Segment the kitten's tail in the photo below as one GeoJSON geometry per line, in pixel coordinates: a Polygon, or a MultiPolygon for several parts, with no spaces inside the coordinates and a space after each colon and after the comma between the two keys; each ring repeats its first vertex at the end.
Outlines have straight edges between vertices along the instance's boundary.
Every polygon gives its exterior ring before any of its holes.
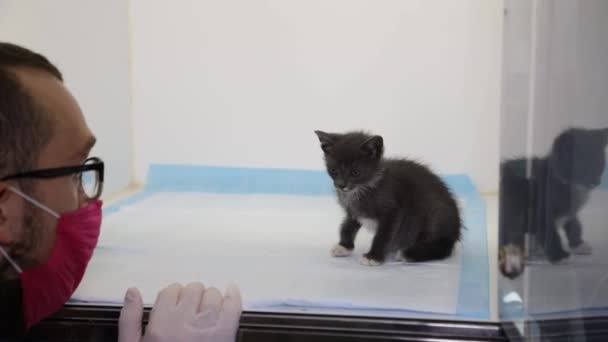
{"type": "Polygon", "coordinates": [[[422,262],[427,261],[444,259],[450,256],[452,253],[456,240],[445,238],[440,238],[432,241],[419,243],[407,250],[404,254],[407,260],[414,262],[422,262]]]}

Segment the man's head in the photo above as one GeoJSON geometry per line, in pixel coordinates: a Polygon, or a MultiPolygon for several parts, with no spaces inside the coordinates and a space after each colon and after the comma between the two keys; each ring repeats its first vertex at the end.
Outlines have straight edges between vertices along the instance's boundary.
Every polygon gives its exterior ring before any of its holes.
{"type": "Polygon", "coordinates": [[[600,185],[606,166],[606,149],[608,145],[608,128],[595,129],[579,128],[570,128],[560,133],[555,139],[548,159],[553,171],[562,181],[589,189],[592,189],[600,185]]]}
{"type": "MultiPolygon", "coordinates": [[[[43,56],[16,45],[0,42],[0,179],[6,176],[34,170],[79,165],[86,159],[96,140],[87,125],[77,102],[63,84],[62,76],[58,69],[43,56]]],[[[23,269],[43,263],[49,256],[55,241],[55,218],[29,203],[8,188],[13,187],[32,197],[55,212],[61,213],[76,210],[87,201],[73,175],[46,179],[28,179],[0,181],[0,244],[23,269]]],[[[0,256],[0,278],[13,275],[12,269],[6,260],[0,256]]]]}

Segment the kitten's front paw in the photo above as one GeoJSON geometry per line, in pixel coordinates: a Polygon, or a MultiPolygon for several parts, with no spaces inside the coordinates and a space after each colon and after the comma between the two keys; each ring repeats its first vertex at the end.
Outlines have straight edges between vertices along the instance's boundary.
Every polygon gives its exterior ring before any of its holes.
{"type": "Polygon", "coordinates": [[[332,249],[332,256],[337,257],[347,257],[351,255],[352,251],[343,246],[339,244],[336,244],[332,249]]]}
{"type": "Polygon", "coordinates": [[[501,271],[503,275],[511,279],[515,278],[520,275],[523,271],[524,265],[524,254],[520,247],[515,245],[509,244],[499,249],[499,266],[501,271]]]}
{"type": "Polygon", "coordinates": [[[382,262],[371,258],[370,258],[367,254],[362,257],[361,256],[360,263],[361,265],[370,266],[378,266],[382,264],[382,262]]]}
{"type": "Polygon", "coordinates": [[[591,245],[586,242],[583,242],[576,246],[571,248],[571,249],[574,254],[581,255],[591,255],[592,253],[592,249],[591,245]]]}
{"type": "Polygon", "coordinates": [[[395,256],[395,261],[398,262],[406,262],[407,260],[403,252],[401,250],[397,252],[395,256]]]}

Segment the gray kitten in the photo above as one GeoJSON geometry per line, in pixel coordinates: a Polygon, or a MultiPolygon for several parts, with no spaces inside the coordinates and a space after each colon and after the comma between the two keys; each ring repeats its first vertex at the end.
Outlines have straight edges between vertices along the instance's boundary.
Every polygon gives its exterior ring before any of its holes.
{"type": "Polygon", "coordinates": [[[328,173],[333,181],[338,199],[345,212],[345,217],[340,228],[340,242],[331,250],[334,256],[341,257],[350,255],[354,247],[355,237],[362,224],[376,232],[370,249],[361,260],[362,264],[371,266],[383,263],[389,254],[398,252],[398,258],[414,262],[418,262],[442,259],[450,256],[455,244],[461,237],[461,219],[457,204],[449,189],[440,178],[423,165],[407,159],[393,159],[383,158],[384,148],[382,137],[359,132],[340,134],[315,131],[321,144],[328,173]]]}

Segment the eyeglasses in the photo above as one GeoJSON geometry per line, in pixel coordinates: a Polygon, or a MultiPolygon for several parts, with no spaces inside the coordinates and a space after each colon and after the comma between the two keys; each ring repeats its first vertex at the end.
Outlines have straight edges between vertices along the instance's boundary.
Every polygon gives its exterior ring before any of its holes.
{"type": "Polygon", "coordinates": [[[81,189],[88,200],[96,200],[101,196],[103,188],[104,174],[104,163],[100,158],[94,157],[86,159],[83,165],[44,169],[30,171],[7,176],[0,179],[2,181],[21,179],[48,179],[74,175],[77,186],[81,189]]]}

